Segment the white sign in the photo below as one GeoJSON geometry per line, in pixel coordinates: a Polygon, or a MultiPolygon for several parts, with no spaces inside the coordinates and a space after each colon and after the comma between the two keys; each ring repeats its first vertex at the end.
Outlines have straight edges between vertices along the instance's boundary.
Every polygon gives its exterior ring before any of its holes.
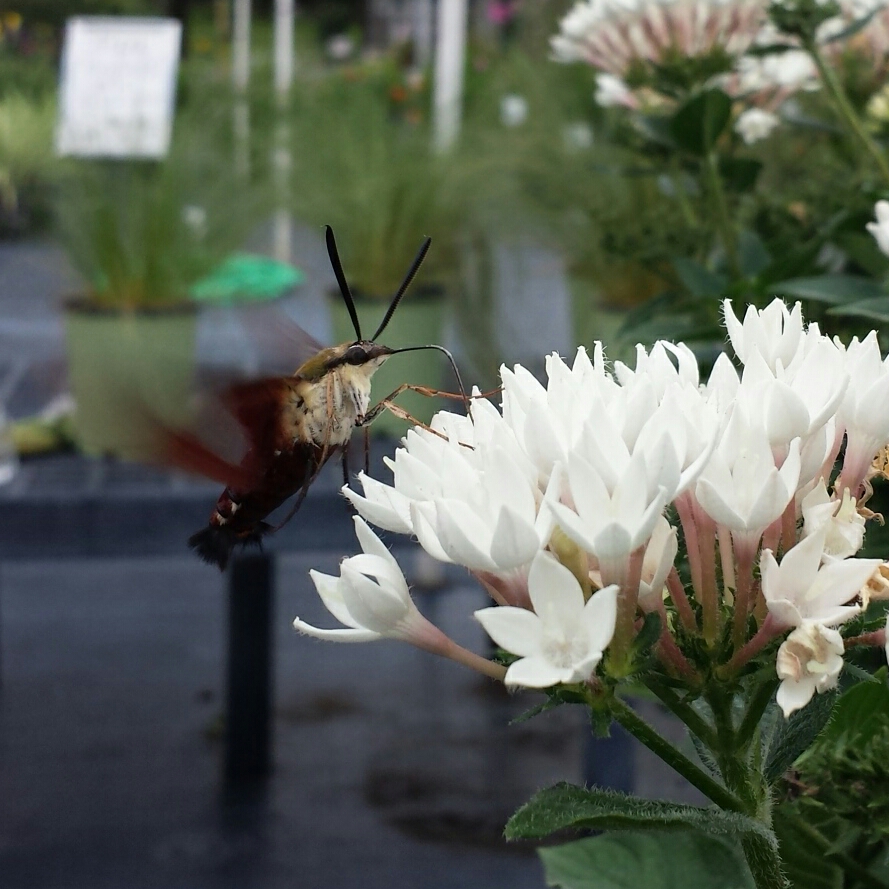
{"type": "Polygon", "coordinates": [[[67,21],[61,63],[60,114],[56,137],[56,150],[61,155],[161,158],[167,153],[171,135],[181,38],[181,23],[176,19],[123,17],[74,17],[67,21]]]}

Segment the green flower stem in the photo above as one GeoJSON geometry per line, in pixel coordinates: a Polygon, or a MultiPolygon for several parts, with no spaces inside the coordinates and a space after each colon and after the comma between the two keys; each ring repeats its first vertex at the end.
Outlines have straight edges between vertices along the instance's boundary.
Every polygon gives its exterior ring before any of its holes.
{"type": "Polygon", "coordinates": [[[758,776],[753,775],[748,768],[741,753],[732,719],[732,698],[724,694],[721,688],[704,695],[713,713],[716,730],[717,742],[713,750],[726,785],[731,791],[738,795],[745,805],[744,811],[754,816],[758,813],[761,796],[758,776]]]}
{"type": "Polygon", "coordinates": [[[624,729],[636,738],[721,808],[729,811],[746,812],[743,804],[722,785],[696,765],[675,747],[663,738],[625,703],[616,697],[610,704],[612,716],[624,729]]]}
{"type": "Polygon", "coordinates": [[[700,224],[694,209],[689,200],[683,180],[683,174],[678,155],[676,155],[672,158],[670,177],[674,191],[675,196],[686,223],[692,228],[697,228],[700,224]]]}
{"type": "Polygon", "coordinates": [[[740,750],[746,748],[759,726],[762,715],[772,699],[778,682],[777,676],[769,675],[755,690],[751,696],[745,713],[738,728],[735,739],[740,750]]]}
{"type": "Polygon", "coordinates": [[[781,861],[776,844],[770,843],[766,837],[751,832],[742,836],[741,843],[746,860],[757,889],[786,889],[791,885],[784,873],[781,861]]]}
{"type": "Polygon", "coordinates": [[[889,889],[889,884],[875,876],[851,856],[837,849],[836,845],[802,817],[794,814],[786,815],[793,820],[795,829],[806,835],[824,856],[838,865],[846,872],[864,885],[878,889],[889,889]]]}
{"type": "MultiPolygon", "coordinates": [[[[645,551],[644,547],[639,547],[630,554],[625,578],[620,584],[617,601],[617,613],[614,633],[609,649],[612,670],[616,676],[627,675],[631,669],[631,647],[635,630],[635,623],[643,560],[645,551]]],[[[608,578],[603,576],[603,581],[612,582],[608,578]]]]}
{"type": "Polygon", "coordinates": [[[649,678],[646,682],[646,687],[675,715],[684,723],[691,733],[695,735],[702,743],[711,749],[716,743],[716,736],[713,729],[696,710],[680,698],[672,688],[649,678]]]}
{"type": "Polygon", "coordinates": [[[814,61],[826,91],[849,130],[876,164],[885,183],[889,186],[889,164],[883,152],[866,130],[847,96],[839,79],[833,69],[824,59],[814,39],[803,39],[803,45],[814,61]]]}
{"type": "Polygon", "coordinates": [[[725,251],[727,263],[732,276],[738,280],[742,277],[738,255],[736,239],[721,177],[718,164],[718,154],[714,151],[709,151],[706,157],[705,167],[709,189],[713,200],[716,216],[715,223],[725,251]]]}

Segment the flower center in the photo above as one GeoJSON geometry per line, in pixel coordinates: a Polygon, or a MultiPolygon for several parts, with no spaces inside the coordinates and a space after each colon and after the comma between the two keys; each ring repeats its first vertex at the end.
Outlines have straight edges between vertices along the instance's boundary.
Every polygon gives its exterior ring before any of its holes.
{"type": "Polygon", "coordinates": [[[543,639],[542,652],[547,660],[555,666],[562,668],[569,668],[583,661],[589,651],[586,641],[582,635],[576,634],[569,635],[549,635],[543,639]]]}

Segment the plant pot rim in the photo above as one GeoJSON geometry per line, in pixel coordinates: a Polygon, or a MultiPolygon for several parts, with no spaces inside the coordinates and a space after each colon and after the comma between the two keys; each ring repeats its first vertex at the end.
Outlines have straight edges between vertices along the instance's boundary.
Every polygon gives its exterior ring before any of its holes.
{"type": "Polygon", "coordinates": [[[63,300],[63,309],[65,313],[88,316],[93,315],[107,317],[118,317],[124,315],[131,315],[149,317],[177,315],[193,315],[197,313],[199,308],[196,304],[184,299],[173,302],[155,305],[114,305],[98,301],[94,298],[87,295],[80,294],[69,296],[63,300]]]}

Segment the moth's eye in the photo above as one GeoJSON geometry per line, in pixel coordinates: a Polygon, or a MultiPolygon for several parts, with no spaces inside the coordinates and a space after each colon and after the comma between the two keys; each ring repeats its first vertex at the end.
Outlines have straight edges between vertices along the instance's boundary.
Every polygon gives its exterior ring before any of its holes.
{"type": "Polygon", "coordinates": [[[344,356],[343,361],[346,363],[354,365],[360,365],[366,363],[367,359],[367,354],[364,347],[356,344],[349,347],[344,356]]]}

